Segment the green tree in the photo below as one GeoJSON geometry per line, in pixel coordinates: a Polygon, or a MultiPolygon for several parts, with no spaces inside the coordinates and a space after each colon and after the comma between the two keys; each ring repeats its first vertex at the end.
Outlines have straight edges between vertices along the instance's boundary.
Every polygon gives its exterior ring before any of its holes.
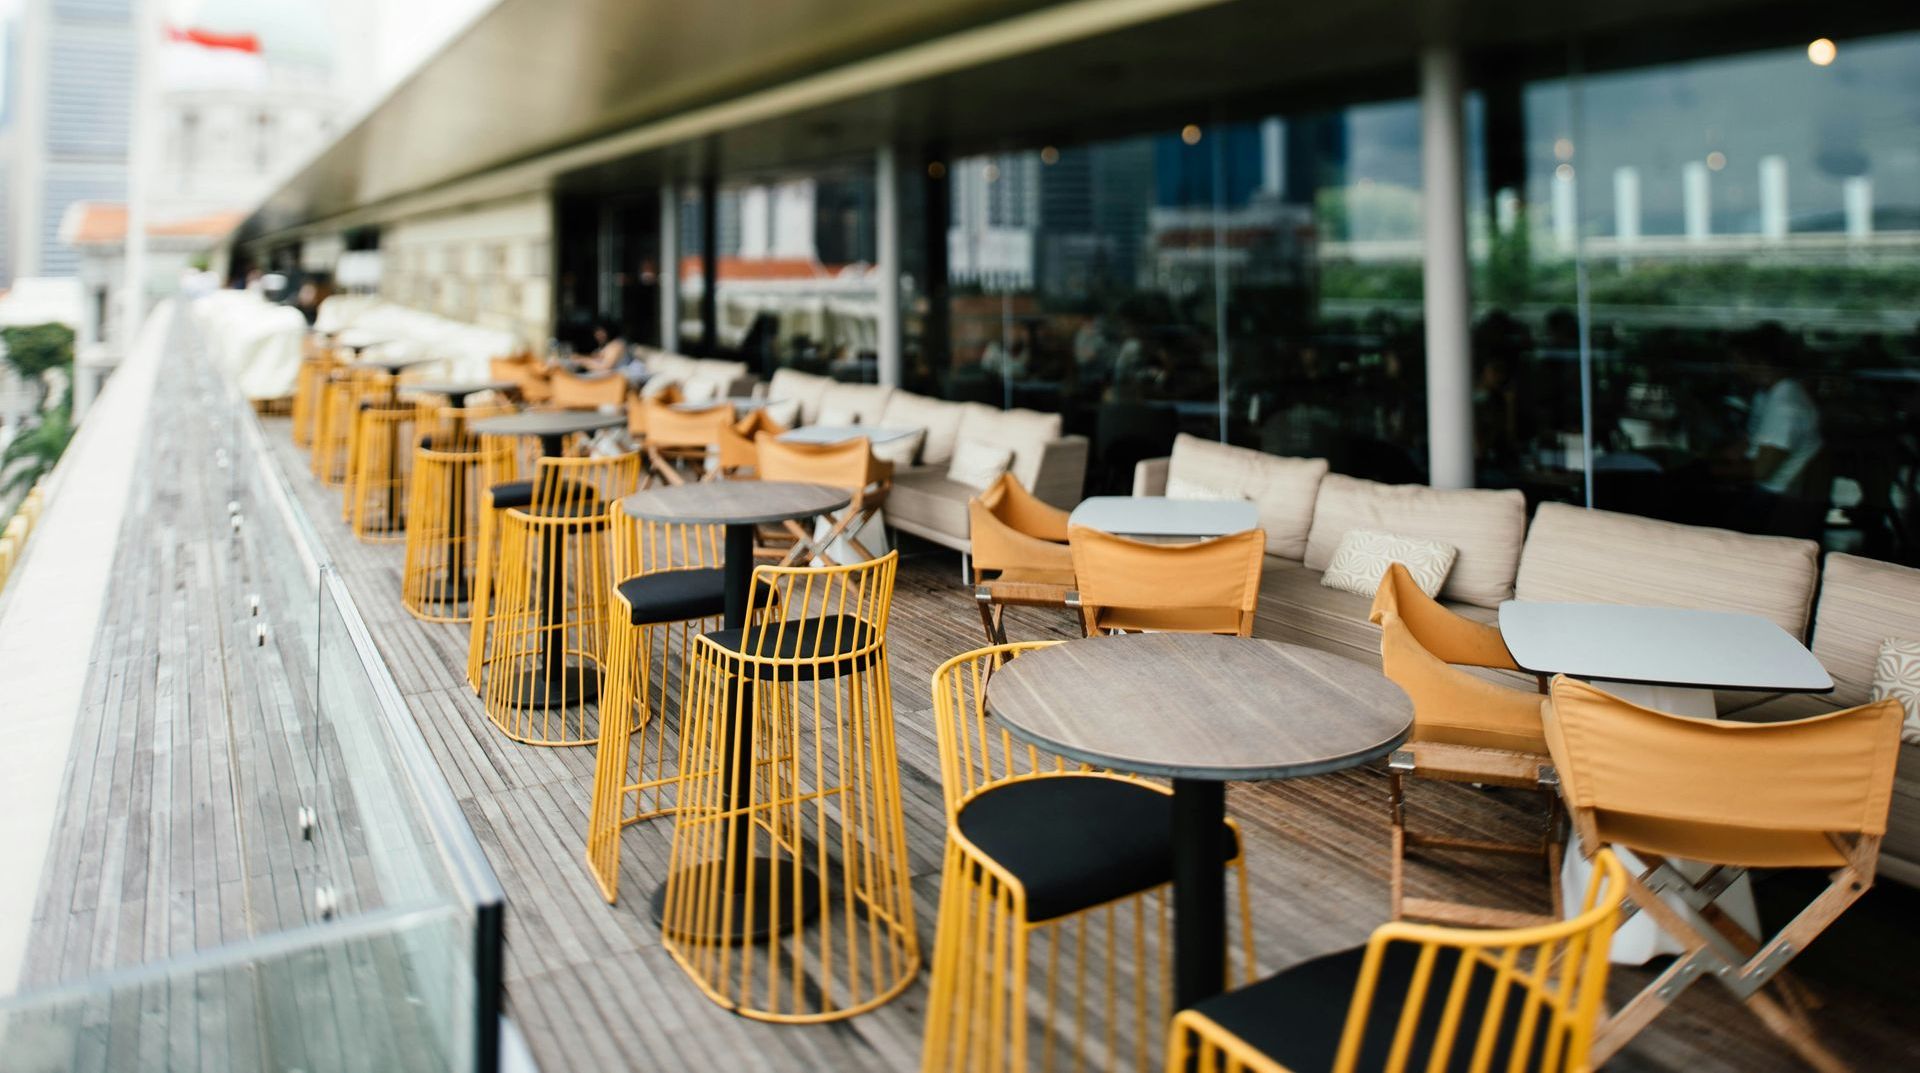
{"type": "Polygon", "coordinates": [[[69,400],[64,400],[61,404],[41,413],[38,420],[21,431],[0,454],[0,473],[6,476],[0,492],[24,492],[54,467],[73,437],[75,429],[69,400]]]}
{"type": "Polygon", "coordinates": [[[0,344],[4,344],[7,363],[24,379],[37,382],[45,372],[66,366],[73,361],[75,336],[72,330],[62,324],[48,323],[38,325],[0,328],[0,344]]]}

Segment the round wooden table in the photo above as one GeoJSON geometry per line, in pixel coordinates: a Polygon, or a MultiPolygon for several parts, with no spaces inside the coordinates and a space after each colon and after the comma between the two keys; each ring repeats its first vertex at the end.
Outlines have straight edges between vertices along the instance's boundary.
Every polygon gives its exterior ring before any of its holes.
{"type": "MultiPolygon", "coordinates": [[[[390,373],[396,373],[415,366],[431,363],[439,359],[427,356],[415,354],[416,355],[358,356],[353,364],[364,368],[377,369],[390,373]]],[[[380,344],[366,344],[371,346],[380,344]]]]}
{"type": "Polygon", "coordinates": [[[626,419],[623,414],[592,411],[533,410],[474,421],[471,427],[476,434],[498,436],[532,436],[540,438],[543,454],[549,457],[563,456],[566,437],[577,433],[598,431],[623,425],[626,419]]]}
{"type": "Polygon", "coordinates": [[[464,408],[466,398],[470,395],[488,391],[505,392],[516,386],[512,381],[481,380],[472,381],[417,382],[399,385],[400,391],[441,395],[446,396],[451,407],[457,409],[464,408]]]}
{"type": "Polygon", "coordinates": [[[1412,703],[1401,689],[1372,667],[1316,650],[1267,640],[1187,634],[1147,634],[1077,640],[1025,654],[995,673],[987,688],[987,709],[1015,737],[1074,760],[1119,771],[1173,779],[1176,1008],[1186,1008],[1221,991],[1225,981],[1226,898],[1222,862],[1229,856],[1225,832],[1225,782],[1292,779],[1354,768],[1384,756],[1405,740],[1411,729],[1412,703]]]}
{"type": "MultiPolygon", "coordinates": [[[[747,480],[665,485],[638,492],[622,499],[623,510],[641,520],[682,525],[723,525],[725,534],[723,567],[724,627],[730,630],[745,628],[753,570],[756,529],[759,525],[814,517],[849,507],[852,495],[843,489],[809,483],[747,480]]],[[[737,930],[759,940],[774,933],[768,918],[774,861],[753,856],[751,823],[736,823],[731,859],[738,863],[728,881],[735,908],[729,918],[737,930]]],[[[739,729],[738,740],[723,744],[722,752],[732,758],[734,777],[726,784],[723,810],[736,808],[736,794],[752,786],[754,746],[752,720],[737,717],[740,710],[752,711],[754,681],[749,676],[730,686],[729,696],[736,709],[724,726],[739,729]]],[[[781,929],[786,932],[812,918],[818,907],[810,902],[782,917],[781,929]]],[[[654,890],[651,900],[654,921],[663,921],[668,880],[654,890]]],[[[818,890],[810,869],[804,869],[810,878],[791,886],[803,892],[818,890]]]]}

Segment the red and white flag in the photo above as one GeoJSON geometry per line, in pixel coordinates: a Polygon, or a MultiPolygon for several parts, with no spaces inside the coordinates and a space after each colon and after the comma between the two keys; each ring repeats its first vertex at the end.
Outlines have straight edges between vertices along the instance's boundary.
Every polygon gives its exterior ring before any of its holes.
{"type": "Polygon", "coordinates": [[[169,89],[220,89],[251,90],[264,89],[268,82],[268,70],[257,35],[249,33],[222,33],[196,28],[168,27],[159,51],[160,84],[169,89]]]}

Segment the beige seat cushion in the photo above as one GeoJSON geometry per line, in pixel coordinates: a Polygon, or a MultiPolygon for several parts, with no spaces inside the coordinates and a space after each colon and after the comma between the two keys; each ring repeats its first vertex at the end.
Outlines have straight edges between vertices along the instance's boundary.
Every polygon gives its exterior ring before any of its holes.
{"type": "MultiPolygon", "coordinates": [[[[1817,546],[1813,541],[1743,534],[1726,530],[1691,526],[1549,502],[1538,507],[1520,564],[1515,595],[1525,600],[1638,604],[1750,613],[1770,619],[1795,637],[1804,638],[1816,579],[1817,546]]],[[[1871,679],[1871,658],[1867,661],[1866,681],[1871,679]]]]}
{"type": "Polygon", "coordinates": [[[967,538],[969,531],[967,504],[970,498],[978,494],[978,490],[947,478],[945,467],[922,467],[917,469],[897,471],[885,507],[888,519],[896,524],[904,522],[913,527],[928,529],[963,540],[967,538]]]}
{"type": "Polygon", "coordinates": [[[1267,540],[1267,553],[1296,561],[1305,557],[1318,487],[1329,469],[1325,459],[1288,458],[1207,440],[1184,433],[1175,438],[1167,470],[1170,489],[1177,479],[1218,492],[1234,494],[1255,503],[1267,540]]]}
{"type": "Polygon", "coordinates": [[[944,465],[952,459],[962,418],[965,412],[963,405],[896,390],[888,397],[877,424],[887,428],[923,428],[926,433],[919,452],[919,462],[931,466],[944,465]]]}
{"type": "Polygon", "coordinates": [[[799,420],[803,425],[817,423],[821,405],[821,396],[833,382],[829,378],[786,368],[775,369],[768,386],[767,397],[773,400],[792,400],[800,403],[799,420]]]}
{"type": "MultiPolygon", "coordinates": [[[[834,412],[852,417],[852,423],[868,426],[878,426],[884,409],[893,389],[885,385],[833,382],[824,388],[819,398],[819,414],[834,412]]],[[[821,418],[822,423],[839,423],[821,418]]]]}
{"type": "Polygon", "coordinates": [[[1387,485],[1340,475],[1328,475],[1320,482],[1304,557],[1305,565],[1316,571],[1325,570],[1346,531],[1357,528],[1440,541],[1456,548],[1458,555],[1440,595],[1445,599],[1490,608],[1513,596],[1515,571],[1526,530],[1526,508],[1523,494],[1515,490],[1441,490],[1422,485],[1387,485]]]}
{"type": "Polygon", "coordinates": [[[957,434],[957,440],[972,440],[1005,448],[1013,451],[1014,459],[1010,471],[1030,491],[1037,480],[1047,446],[1062,436],[1063,420],[1061,415],[1021,409],[1003,411],[981,404],[963,404],[963,412],[957,434]]]}
{"type": "Polygon", "coordinates": [[[1836,688],[1831,696],[1841,707],[1865,703],[1869,698],[1880,644],[1887,638],[1920,640],[1920,570],[1834,552],[1826,557],[1818,606],[1814,618],[1812,650],[1834,680],[1836,688]]]}

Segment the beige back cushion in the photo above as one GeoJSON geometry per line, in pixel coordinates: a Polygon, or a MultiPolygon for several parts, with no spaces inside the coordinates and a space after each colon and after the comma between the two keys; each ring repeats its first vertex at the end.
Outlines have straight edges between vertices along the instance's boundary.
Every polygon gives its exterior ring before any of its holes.
{"type": "Polygon", "coordinates": [[[1836,683],[1830,699],[1845,707],[1868,701],[1881,642],[1889,638],[1920,640],[1920,570],[1841,553],[1827,555],[1814,619],[1812,650],[1836,683]]]}
{"type": "Polygon", "coordinates": [[[686,379],[696,371],[697,360],[680,355],[662,351],[656,351],[645,357],[648,371],[657,376],[667,376],[677,381],[686,379]]]}
{"type": "Polygon", "coordinates": [[[767,389],[768,398],[778,401],[796,400],[800,405],[799,419],[802,424],[817,423],[821,405],[822,394],[833,382],[829,378],[785,368],[778,368],[774,372],[767,389]]]}
{"type": "Polygon", "coordinates": [[[889,396],[877,425],[888,428],[917,428],[925,430],[925,437],[919,453],[920,462],[927,465],[945,465],[952,460],[964,409],[962,405],[896,390],[889,396]]]}
{"type": "Polygon", "coordinates": [[[1061,415],[1019,409],[1003,411],[983,404],[969,403],[964,405],[957,436],[960,441],[970,440],[1006,448],[1013,452],[1013,462],[1010,471],[1030,491],[1038,478],[1046,447],[1062,436],[1063,420],[1061,415]]]}
{"type": "Polygon", "coordinates": [[[1526,530],[1526,508],[1523,494],[1516,490],[1441,490],[1422,485],[1388,485],[1330,473],[1320,483],[1304,560],[1307,568],[1324,572],[1343,536],[1351,529],[1369,529],[1400,536],[1440,541],[1459,550],[1441,593],[1443,598],[1490,608],[1513,596],[1515,572],[1526,530]]]}
{"type": "Polygon", "coordinates": [[[835,411],[853,416],[857,425],[878,426],[882,412],[893,389],[884,385],[834,382],[829,384],[820,395],[820,412],[835,411]]]}
{"type": "Polygon", "coordinates": [[[1184,481],[1221,493],[1233,493],[1256,504],[1266,537],[1267,553],[1296,561],[1305,558],[1318,489],[1329,468],[1326,460],[1283,457],[1207,440],[1183,433],[1175,439],[1168,467],[1168,481],[1184,481]]]}
{"type": "Polygon", "coordinates": [[[1816,579],[1818,547],[1813,541],[1743,534],[1721,529],[1698,527],[1548,502],[1538,507],[1520,566],[1515,595],[1526,600],[1635,604],[1752,613],[1770,619],[1797,638],[1804,638],[1816,579]]]}

